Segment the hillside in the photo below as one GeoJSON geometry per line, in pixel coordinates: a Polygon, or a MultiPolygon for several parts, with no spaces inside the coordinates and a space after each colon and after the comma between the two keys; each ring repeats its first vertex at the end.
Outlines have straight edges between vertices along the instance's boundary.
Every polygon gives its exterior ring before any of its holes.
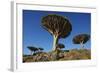
{"type": "Polygon", "coordinates": [[[35,53],[32,55],[23,55],[23,60],[24,64],[26,62],[39,62],[52,61],[62,61],[67,60],[65,61],[70,60],[84,60],[91,59],[91,50],[85,49],[74,49],[70,50],[59,50],[48,52],[41,52],[35,53]]]}

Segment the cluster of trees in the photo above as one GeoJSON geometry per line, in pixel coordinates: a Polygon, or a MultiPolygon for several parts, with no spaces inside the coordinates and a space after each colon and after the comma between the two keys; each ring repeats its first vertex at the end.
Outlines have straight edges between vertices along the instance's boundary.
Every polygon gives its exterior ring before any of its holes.
{"type": "MultiPolygon", "coordinates": [[[[65,48],[65,45],[61,43],[59,43],[59,39],[68,37],[71,33],[72,29],[72,26],[69,20],[65,17],[59,15],[53,14],[52,15],[48,15],[43,17],[41,23],[42,21],[42,27],[48,31],[53,37],[53,45],[52,49],[55,50],[62,50],[60,49],[65,48]]],[[[84,44],[89,40],[90,36],[91,35],[85,34],[78,34],[80,35],[76,35],[74,38],[73,36],[73,40],[72,40],[74,44],[80,44],[82,49],[84,47],[83,44],[84,44]]],[[[34,53],[35,53],[40,51],[44,49],[43,48],[39,48],[28,46],[28,47],[31,52],[32,55],[34,51],[34,53]]]]}
{"type": "MultiPolygon", "coordinates": [[[[65,46],[63,44],[59,44],[59,39],[61,38],[65,38],[69,36],[72,30],[72,26],[69,20],[65,17],[54,14],[50,15],[48,15],[43,17],[42,20],[42,27],[48,31],[53,37],[54,38],[53,43],[53,50],[60,49],[60,48],[64,48],[65,46]]],[[[76,44],[81,44],[81,48],[83,48],[83,44],[84,44],[89,40],[90,36],[91,35],[85,34],[78,34],[80,35],[75,35],[77,36],[73,37],[73,43],[76,44]]]]}

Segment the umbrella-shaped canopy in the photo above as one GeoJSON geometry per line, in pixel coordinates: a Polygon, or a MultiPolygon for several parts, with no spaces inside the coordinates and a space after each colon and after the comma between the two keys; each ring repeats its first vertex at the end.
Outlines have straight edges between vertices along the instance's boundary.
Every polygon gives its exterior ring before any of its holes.
{"type": "Polygon", "coordinates": [[[73,42],[74,44],[78,44],[83,43],[84,44],[90,39],[90,35],[86,34],[80,34],[78,35],[73,38],[73,42]]]}

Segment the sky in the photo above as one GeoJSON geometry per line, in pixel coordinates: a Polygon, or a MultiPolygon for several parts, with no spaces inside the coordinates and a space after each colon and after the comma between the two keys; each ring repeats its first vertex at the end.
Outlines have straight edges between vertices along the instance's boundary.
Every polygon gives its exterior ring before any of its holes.
{"type": "MultiPolygon", "coordinates": [[[[79,34],[84,34],[84,33],[92,35],[91,34],[91,13],[87,13],[71,12],[62,12],[48,11],[44,11],[28,10],[23,10],[23,16],[22,14],[23,20],[23,54],[30,54],[30,52],[28,48],[27,47],[27,46],[31,46],[40,47],[44,48],[44,51],[47,52],[51,51],[52,49],[53,40],[53,36],[47,31],[42,27],[42,25],[41,20],[43,16],[47,16],[49,14],[55,14],[63,16],[69,18],[67,19],[71,22],[72,26],[72,30],[70,35],[64,39],[63,38],[59,40],[59,43],[63,43],[65,46],[64,50],[68,50],[78,48],[79,50],[80,46],[79,44],[73,44],[72,40],[74,36],[78,35],[79,34]]],[[[91,40],[88,41],[88,42],[84,44],[84,47],[88,49],[91,49],[91,40]]]]}

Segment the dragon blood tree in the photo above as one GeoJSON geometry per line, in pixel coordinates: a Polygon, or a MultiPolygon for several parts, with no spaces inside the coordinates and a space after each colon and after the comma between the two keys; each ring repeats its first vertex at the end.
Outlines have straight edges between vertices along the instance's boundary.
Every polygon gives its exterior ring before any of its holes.
{"type": "Polygon", "coordinates": [[[73,43],[76,44],[80,44],[82,49],[83,47],[84,49],[84,45],[82,44],[84,44],[90,39],[90,35],[86,34],[80,34],[76,36],[73,38],[73,43]]]}
{"type": "Polygon", "coordinates": [[[37,48],[32,46],[28,46],[27,48],[31,51],[31,55],[33,55],[33,51],[34,53],[39,50],[37,48]]]}
{"type": "Polygon", "coordinates": [[[60,43],[56,46],[58,50],[62,50],[60,49],[65,48],[65,45],[60,43]]]}
{"type": "Polygon", "coordinates": [[[53,37],[53,50],[57,49],[56,48],[56,44],[57,45],[60,38],[65,38],[69,36],[72,30],[72,27],[70,21],[65,17],[59,15],[53,14],[45,16],[42,18],[42,27],[48,31],[53,37]]]}

